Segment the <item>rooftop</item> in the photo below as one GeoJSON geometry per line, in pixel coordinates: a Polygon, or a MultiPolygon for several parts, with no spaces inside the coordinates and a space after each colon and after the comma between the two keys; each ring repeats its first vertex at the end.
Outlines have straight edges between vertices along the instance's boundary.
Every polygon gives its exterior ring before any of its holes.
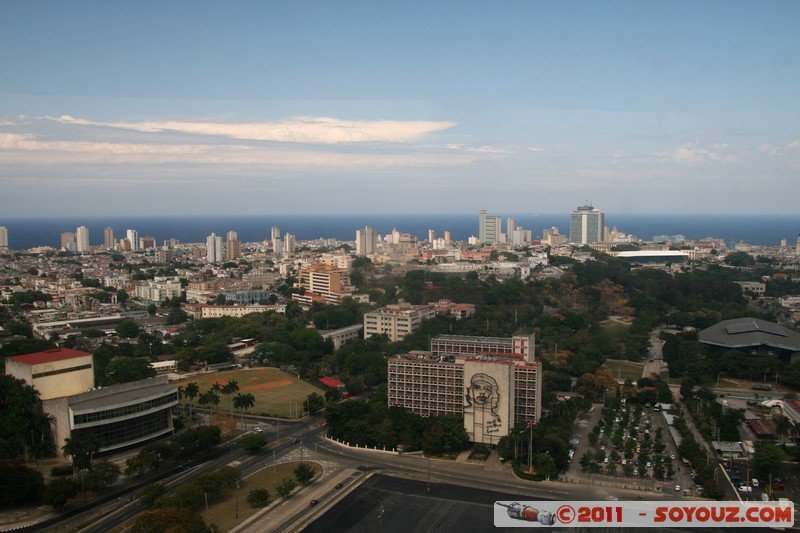
{"type": "Polygon", "coordinates": [[[24,364],[33,365],[48,363],[70,359],[79,358],[87,356],[91,356],[91,353],[70,349],[63,348],[61,349],[55,349],[21,355],[13,356],[7,358],[24,364]]]}
{"type": "Polygon", "coordinates": [[[739,318],[720,322],[700,332],[697,337],[702,343],[726,347],[755,347],[764,345],[775,348],[791,351],[800,351],[800,333],[771,322],[754,318],[739,318]]]}

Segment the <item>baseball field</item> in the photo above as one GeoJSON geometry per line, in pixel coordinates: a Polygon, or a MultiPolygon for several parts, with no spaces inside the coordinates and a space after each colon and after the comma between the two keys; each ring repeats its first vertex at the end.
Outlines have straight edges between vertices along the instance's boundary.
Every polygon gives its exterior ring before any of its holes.
{"type": "MultiPolygon", "coordinates": [[[[235,380],[239,386],[239,393],[249,393],[255,397],[255,404],[248,414],[271,416],[294,419],[302,416],[302,403],[312,391],[324,396],[325,390],[301,380],[295,376],[274,368],[254,368],[233,370],[196,375],[182,381],[172,383],[176,386],[185,387],[187,383],[194,382],[198,384],[201,394],[207,391],[216,383],[223,387],[230,380],[235,380]]],[[[236,394],[227,396],[220,393],[220,403],[214,410],[230,411],[231,400],[236,394]]],[[[198,406],[198,398],[194,398],[194,407],[198,406]]]]}

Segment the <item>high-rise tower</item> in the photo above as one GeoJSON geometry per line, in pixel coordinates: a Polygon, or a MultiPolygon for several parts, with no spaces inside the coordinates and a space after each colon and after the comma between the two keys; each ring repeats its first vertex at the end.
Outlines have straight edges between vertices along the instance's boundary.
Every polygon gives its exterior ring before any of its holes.
{"type": "Polygon", "coordinates": [[[207,237],[207,262],[212,263],[220,263],[224,261],[225,250],[223,247],[223,241],[221,236],[216,236],[215,232],[207,237]]]}
{"type": "Polygon", "coordinates": [[[356,231],[356,255],[362,256],[376,253],[375,252],[377,247],[377,233],[375,229],[370,226],[365,226],[365,228],[356,231]]]}
{"type": "Polygon", "coordinates": [[[6,227],[2,226],[0,226],[0,250],[4,251],[8,249],[8,232],[6,227]]]}
{"type": "Polygon", "coordinates": [[[126,233],[126,237],[130,244],[131,251],[135,251],[139,250],[139,242],[138,231],[134,229],[128,229],[126,233]]]}
{"type": "Polygon", "coordinates": [[[571,212],[570,221],[570,242],[574,244],[588,244],[602,242],[604,241],[604,213],[596,209],[590,204],[586,204],[571,212]]]}
{"type": "Polygon", "coordinates": [[[502,222],[500,217],[488,215],[486,210],[481,210],[479,213],[479,243],[484,244],[486,243],[491,244],[501,242],[502,222]]]}
{"type": "Polygon", "coordinates": [[[90,247],[89,244],[89,229],[85,226],[79,226],[76,231],[76,247],[78,252],[83,253],[89,252],[90,247]]]}
{"type": "Polygon", "coordinates": [[[103,245],[105,249],[113,249],[115,245],[114,238],[114,233],[113,228],[109,226],[104,228],[104,243],[103,245]]]}

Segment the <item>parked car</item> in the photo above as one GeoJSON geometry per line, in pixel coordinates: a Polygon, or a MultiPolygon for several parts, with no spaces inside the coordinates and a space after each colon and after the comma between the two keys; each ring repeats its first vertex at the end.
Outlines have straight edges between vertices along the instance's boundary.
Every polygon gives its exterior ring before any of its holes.
{"type": "Polygon", "coordinates": [[[259,432],[259,433],[263,431],[264,430],[260,427],[255,427],[254,430],[255,432],[259,432]]]}
{"type": "Polygon", "coordinates": [[[771,485],[772,490],[785,490],[785,486],[783,482],[779,481],[773,481],[771,485]]]}
{"type": "Polygon", "coordinates": [[[759,483],[758,479],[754,478],[752,480],[752,486],[755,487],[759,487],[759,483]]]}

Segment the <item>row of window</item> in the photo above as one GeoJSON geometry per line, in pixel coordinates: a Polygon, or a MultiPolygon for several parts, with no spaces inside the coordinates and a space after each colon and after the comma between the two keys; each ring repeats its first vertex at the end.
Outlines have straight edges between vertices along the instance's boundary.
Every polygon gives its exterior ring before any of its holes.
{"type": "Polygon", "coordinates": [[[61,369],[43,372],[32,374],[32,378],[35,379],[55,375],[72,372],[93,368],[91,363],[89,364],[81,365],[79,366],[61,369]]]}
{"type": "Polygon", "coordinates": [[[83,414],[78,414],[74,415],[74,423],[77,425],[118,418],[129,415],[147,411],[172,403],[178,402],[177,389],[163,396],[147,401],[121,407],[83,414]]]}

